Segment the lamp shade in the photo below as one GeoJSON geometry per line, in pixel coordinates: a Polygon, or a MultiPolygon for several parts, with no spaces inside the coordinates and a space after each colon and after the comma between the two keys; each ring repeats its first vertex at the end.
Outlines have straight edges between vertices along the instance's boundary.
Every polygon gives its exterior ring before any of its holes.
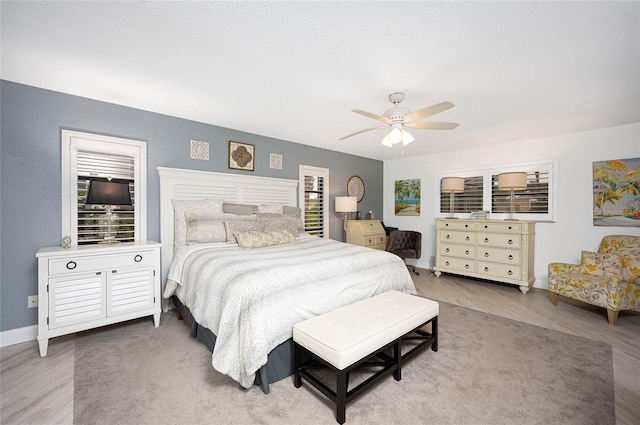
{"type": "Polygon", "coordinates": [[[464,193],[464,178],[454,177],[446,177],[441,180],[441,193],[464,193]]]}
{"type": "Polygon", "coordinates": [[[341,213],[349,213],[357,211],[357,197],[349,196],[342,197],[335,197],[335,211],[341,213]]]}
{"type": "Polygon", "coordinates": [[[509,172],[507,173],[502,173],[498,175],[498,190],[509,190],[507,191],[525,190],[527,187],[527,172],[509,172]]]}
{"type": "Polygon", "coordinates": [[[129,180],[99,178],[89,180],[90,181],[85,204],[94,205],[112,205],[131,206],[132,204],[129,188],[129,180]]]}

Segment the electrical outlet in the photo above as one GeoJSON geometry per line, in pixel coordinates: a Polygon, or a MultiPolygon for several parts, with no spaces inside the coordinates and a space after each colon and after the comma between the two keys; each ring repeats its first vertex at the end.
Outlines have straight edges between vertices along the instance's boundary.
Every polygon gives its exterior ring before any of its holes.
{"type": "Polygon", "coordinates": [[[38,307],[38,296],[36,295],[31,295],[33,296],[28,296],[28,308],[34,308],[38,307]]]}

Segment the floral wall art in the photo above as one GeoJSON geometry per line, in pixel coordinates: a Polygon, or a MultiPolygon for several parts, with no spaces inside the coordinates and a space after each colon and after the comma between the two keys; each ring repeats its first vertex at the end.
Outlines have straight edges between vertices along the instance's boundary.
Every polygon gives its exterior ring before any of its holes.
{"type": "Polygon", "coordinates": [[[395,181],[395,205],[394,209],[397,216],[420,216],[420,206],[421,184],[421,179],[409,179],[407,180],[399,180],[395,181]]]}
{"type": "Polygon", "coordinates": [[[640,158],[613,160],[593,162],[593,226],[640,227],[640,158]]]}

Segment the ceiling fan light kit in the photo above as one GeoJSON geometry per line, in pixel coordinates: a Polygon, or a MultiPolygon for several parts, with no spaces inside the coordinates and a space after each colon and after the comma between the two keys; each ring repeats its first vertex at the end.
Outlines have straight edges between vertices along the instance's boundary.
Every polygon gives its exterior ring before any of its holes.
{"type": "Polygon", "coordinates": [[[394,106],[383,113],[383,116],[360,110],[353,110],[351,111],[382,122],[386,124],[370,128],[342,137],[341,140],[369,131],[384,128],[388,128],[389,130],[382,140],[382,145],[389,147],[401,143],[405,146],[414,141],[414,136],[404,128],[405,126],[416,129],[450,130],[457,127],[458,123],[442,122],[418,122],[419,120],[453,108],[455,105],[449,102],[443,102],[412,112],[408,109],[398,105],[404,100],[404,93],[400,92],[394,92],[389,95],[389,100],[394,106]]]}

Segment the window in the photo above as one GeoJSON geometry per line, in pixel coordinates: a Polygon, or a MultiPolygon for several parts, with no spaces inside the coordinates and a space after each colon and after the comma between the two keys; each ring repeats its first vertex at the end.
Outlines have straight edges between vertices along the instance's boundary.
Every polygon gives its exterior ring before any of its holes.
{"type": "Polygon", "coordinates": [[[71,236],[73,245],[90,244],[100,242],[107,234],[108,223],[105,205],[85,205],[89,180],[96,177],[128,180],[132,200],[132,207],[113,207],[112,224],[112,234],[120,241],[146,240],[146,143],[138,141],[72,131],[62,130],[62,234],[71,236]]]}
{"type": "Polygon", "coordinates": [[[491,217],[499,219],[510,217],[511,192],[498,190],[497,176],[501,173],[519,171],[527,173],[527,189],[514,192],[514,217],[523,220],[549,221],[553,220],[553,163],[537,163],[533,164],[522,164],[477,170],[466,170],[458,172],[437,173],[437,189],[440,194],[439,210],[435,214],[440,217],[450,216],[450,194],[440,192],[440,181],[445,177],[464,177],[464,193],[454,194],[454,214],[466,217],[475,211],[485,210],[491,213],[491,217]]]}
{"type": "Polygon", "coordinates": [[[328,196],[327,192],[329,185],[329,169],[323,168],[301,165],[299,167],[300,194],[299,199],[304,199],[303,213],[303,217],[305,232],[319,237],[328,238],[329,236],[327,219],[328,217],[328,196]]]}

